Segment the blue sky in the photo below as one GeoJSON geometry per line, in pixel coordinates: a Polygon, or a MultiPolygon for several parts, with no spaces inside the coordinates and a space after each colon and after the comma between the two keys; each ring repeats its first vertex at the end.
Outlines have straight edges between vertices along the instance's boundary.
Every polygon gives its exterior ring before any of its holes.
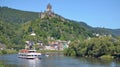
{"type": "Polygon", "coordinates": [[[52,5],[53,9],[54,12],[68,19],[79,21],[83,21],[89,25],[93,27],[101,27],[114,29],[118,29],[119,28],[120,30],[120,0],[0,0],[0,6],[8,6],[8,7],[17,9],[27,11],[41,12],[41,11],[43,12],[46,8],[46,6],[49,2],[52,5]]]}

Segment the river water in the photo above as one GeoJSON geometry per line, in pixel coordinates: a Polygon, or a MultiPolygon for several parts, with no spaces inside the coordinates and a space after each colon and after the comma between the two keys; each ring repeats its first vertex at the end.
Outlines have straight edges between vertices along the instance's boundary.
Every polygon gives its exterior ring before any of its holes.
{"type": "Polygon", "coordinates": [[[48,57],[43,55],[41,59],[33,59],[35,60],[29,59],[24,59],[18,58],[18,55],[16,54],[4,55],[0,56],[0,66],[2,65],[4,67],[120,67],[120,59],[119,61],[117,60],[103,60],[92,58],[84,58],[68,57],[65,56],[61,53],[49,53],[49,56],[48,57]]]}

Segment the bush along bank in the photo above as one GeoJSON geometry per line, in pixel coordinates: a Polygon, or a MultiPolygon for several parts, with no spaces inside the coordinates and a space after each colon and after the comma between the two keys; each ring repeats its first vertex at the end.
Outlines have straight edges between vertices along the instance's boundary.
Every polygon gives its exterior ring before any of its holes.
{"type": "Polygon", "coordinates": [[[0,55],[9,54],[13,54],[18,52],[15,50],[5,49],[7,50],[0,50],[0,55]]]}
{"type": "Polygon", "coordinates": [[[116,58],[120,58],[120,48],[119,50],[120,46],[120,39],[114,39],[111,37],[107,36],[104,36],[100,37],[96,37],[88,39],[82,41],[76,40],[72,41],[72,42],[69,46],[69,48],[64,50],[64,54],[67,56],[72,56],[85,57],[89,57],[100,58],[107,59],[116,58]]]}

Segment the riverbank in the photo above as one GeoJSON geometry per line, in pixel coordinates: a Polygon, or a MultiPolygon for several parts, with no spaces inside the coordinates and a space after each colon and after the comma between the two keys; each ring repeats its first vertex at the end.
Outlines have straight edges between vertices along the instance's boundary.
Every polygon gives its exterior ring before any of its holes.
{"type": "Polygon", "coordinates": [[[0,67],[4,67],[2,63],[0,61],[0,67]]]}
{"type": "Polygon", "coordinates": [[[38,50],[37,52],[45,53],[48,52],[65,52],[62,50],[38,50]]]}
{"type": "MultiPolygon", "coordinates": [[[[0,55],[9,54],[13,54],[18,53],[18,51],[9,49],[5,49],[7,50],[0,50],[0,55]]],[[[65,52],[62,50],[37,50],[37,52],[43,53],[50,52],[65,52]]]]}
{"type": "Polygon", "coordinates": [[[0,55],[9,54],[13,54],[18,52],[15,50],[7,49],[5,50],[0,50],[0,55]]]}

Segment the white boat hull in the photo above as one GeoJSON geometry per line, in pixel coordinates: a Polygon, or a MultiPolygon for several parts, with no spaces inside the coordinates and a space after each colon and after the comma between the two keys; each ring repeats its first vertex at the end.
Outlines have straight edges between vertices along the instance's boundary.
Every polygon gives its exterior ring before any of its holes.
{"type": "MultiPolygon", "coordinates": [[[[18,54],[20,55],[18,56],[19,58],[32,59],[41,58],[41,53],[33,52],[28,53],[30,52],[19,52],[18,54]]],[[[31,49],[30,51],[32,51],[31,49]]]]}

